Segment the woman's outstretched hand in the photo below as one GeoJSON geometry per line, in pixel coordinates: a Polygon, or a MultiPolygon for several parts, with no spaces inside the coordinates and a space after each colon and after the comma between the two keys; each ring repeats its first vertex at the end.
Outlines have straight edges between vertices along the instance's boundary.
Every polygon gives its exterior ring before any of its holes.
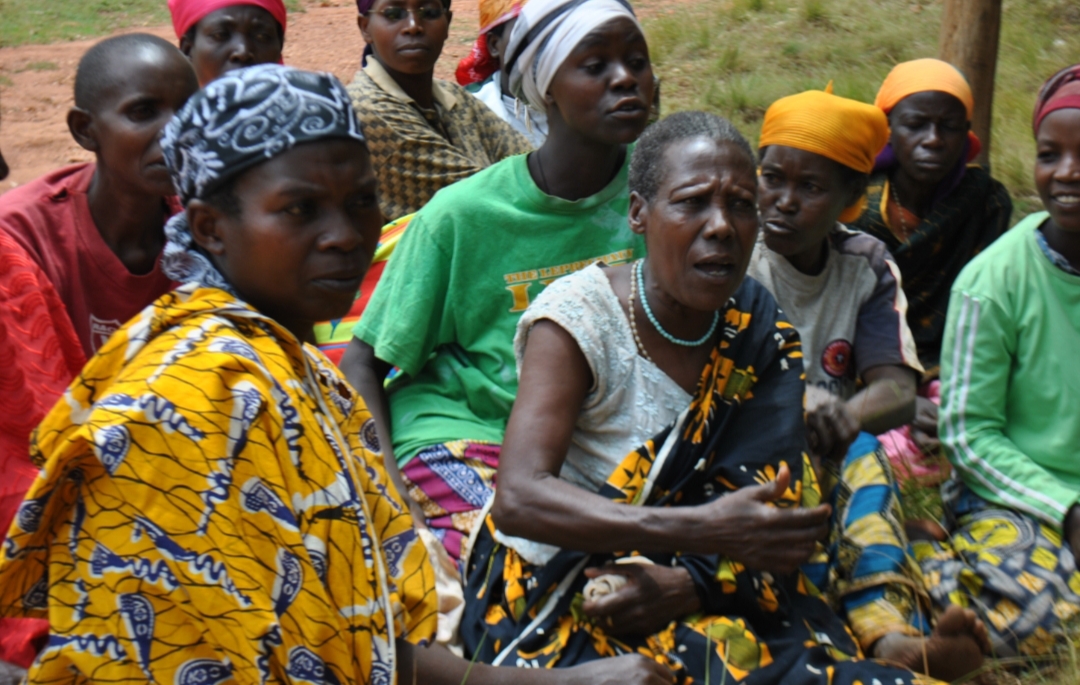
{"type": "Polygon", "coordinates": [[[597,620],[607,634],[641,637],[656,633],[678,618],[697,612],[700,608],[700,600],[689,572],[685,568],[628,563],[613,564],[585,569],[585,575],[590,579],[609,574],[624,576],[628,580],[622,588],[598,599],[584,602],[582,609],[586,615],[597,620]]]}
{"type": "Polygon", "coordinates": [[[700,514],[700,543],[692,552],[711,554],[719,553],[751,569],[783,574],[793,572],[810,558],[818,541],[826,538],[831,507],[827,503],[812,508],[798,507],[782,509],[771,504],[781,498],[790,485],[791,473],[787,465],[783,464],[778,471],[776,479],[765,484],[742,488],[697,508],[700,514]]]}

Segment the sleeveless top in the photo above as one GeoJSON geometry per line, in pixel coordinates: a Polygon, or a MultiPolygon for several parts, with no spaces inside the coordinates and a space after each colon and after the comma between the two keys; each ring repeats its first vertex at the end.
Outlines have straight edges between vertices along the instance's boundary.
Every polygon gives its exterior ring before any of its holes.
{"type": "Polygon", "coordinates": [[[519,321],[514,342],[519,374],[530,327],[539,320],[548,319],[559,325],[574,338],[588,362],[594,380],[576,423],[567,457],[560,474],[562,479],[596,493],[625,456],[670,424],[689,406],[692,396],[652,362],[638,354],[627,316],[604,271],[598,263],[557,280],[547,287],[528,308],[519,321]]]}

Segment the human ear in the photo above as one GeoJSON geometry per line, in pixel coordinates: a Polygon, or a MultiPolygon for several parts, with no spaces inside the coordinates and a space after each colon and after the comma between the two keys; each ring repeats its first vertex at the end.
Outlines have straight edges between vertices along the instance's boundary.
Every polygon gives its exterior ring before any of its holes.
{"type": "Polygon", "coordinates": [[[82,148],[95,153],[99,151],[100,147],[96,139],[93,125],[94,119],[92,113],[74,106],[68,113],[67,120],[69,131],[75,140],[82,148]]]}
{"type": "Polygon", "coordinates": [[[194,45],[194,41],[190,36],[194,33],[190,31],[180,38],[179,49],[190,61],[191,58],[191,53],[194,45]]]}
{"type": "Polygon", "coordinates": [[[226,215],[220,209],[201,200],[195,199],[188,202],[186,209],[188,221],[193,239],[196,244],[211,255],[222,256],[225,252],[225,246],[222,237],[222,225],[226,215]]]}
{"type": "Polygon", "coordinates": [[[500,60],[501,64],[502,41],[502,37],[493,33],[489,33],[486,41],[488,52],[492,58],[500,60]]]}
{"type": "Polygon", "coordinates": [[[369,17],[362,14],[358,14],[357,19],[357,25],[365,41],[368,45],[372,45],[373,41],[368,31],[369,17]]]}
{"type": "Polygon", "coordinates": [[[630,203],[628,215],[629,226],[634,233],[641,235],[645,233],[648,204],[646,200],[635,190],[630,193],[630,203]]]}

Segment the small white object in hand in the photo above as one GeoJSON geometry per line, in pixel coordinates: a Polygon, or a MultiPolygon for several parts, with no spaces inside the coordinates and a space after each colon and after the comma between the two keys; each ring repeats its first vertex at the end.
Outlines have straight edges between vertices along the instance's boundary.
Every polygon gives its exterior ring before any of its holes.
{"type": "MultiPolygon", "coordinates": [[[[583,590],[583,596],[586,601],[594,601],[613,593],[617,592],[625,586],[627,582],[626,576],[619,574],[604,574],[588,581],[583,590]]],[[[644,557],[638,556],[633,556],[616,560],[616,565],[631,564],[653,565],[652,561],[644,557]]]]}

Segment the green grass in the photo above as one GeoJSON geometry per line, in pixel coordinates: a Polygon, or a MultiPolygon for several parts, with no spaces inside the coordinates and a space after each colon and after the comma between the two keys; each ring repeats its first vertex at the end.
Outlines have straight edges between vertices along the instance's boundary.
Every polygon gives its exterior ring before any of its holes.
{"type": "MultiPolygon", "coordinates": [[[[871,102],[883,78],[896,62],[936,55],[942,4],[936,0],[713,0],[683,5],[673,13],[645,22],[654,67],[664,82],[664,113],[687,109],[701,109],[727,116],[754,142],[759,134],[762,116],[769,104],[780,97],[833,82],[836,94],[871,102]]],[[[1004,0],[1004,13],[996,81],[991,161],[992,173],[1008,187],[1014,198],[1014,222],[1040,207],[1031,176],[1034,148],[1030,126],[1031,110],[1038,87],[1052,72],[1077,60],[1080,53],[1080,4],[1072,0],[1004,0]]]]}
{"type": "MultiPolygon", "coordinates": [[[[45,44],[58,41],[91,38],[129,27],[169,24],[170,20],[166,0],[0,0],[0,47],[28,44],[45,44]]],[[[301,0],[287,0],[286,4],[290,11],[302,10],[301,0]]]]}

